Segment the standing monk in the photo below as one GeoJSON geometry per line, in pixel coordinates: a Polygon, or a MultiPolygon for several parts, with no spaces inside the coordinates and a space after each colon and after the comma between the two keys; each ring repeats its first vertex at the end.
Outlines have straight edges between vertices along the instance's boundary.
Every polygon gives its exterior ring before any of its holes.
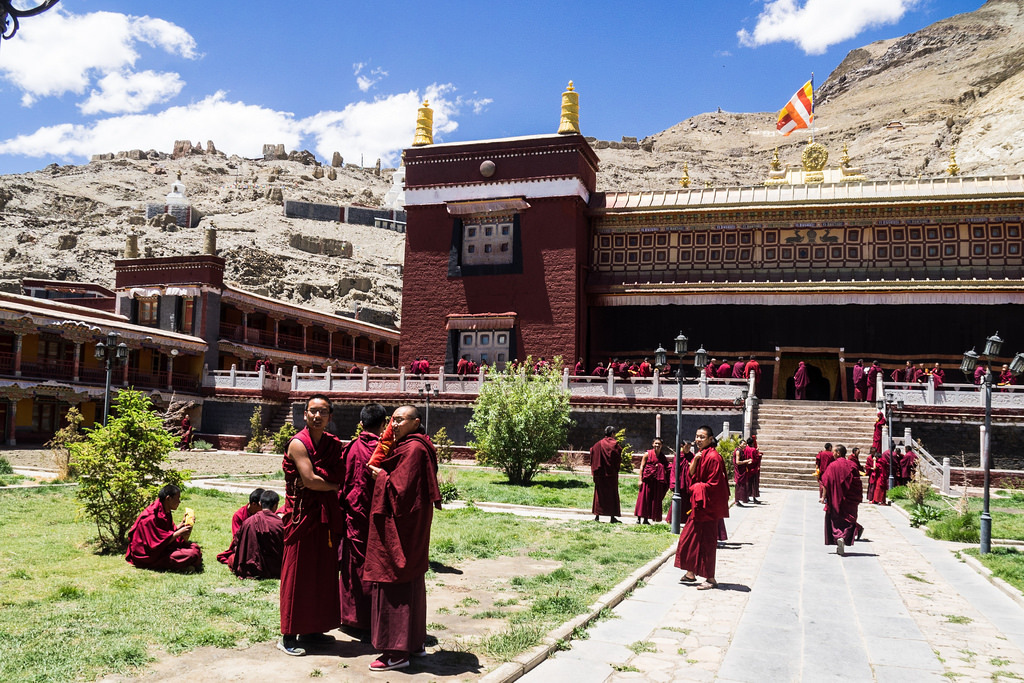
{"type": "Polygon", "coordinates": [[[393,415],[391,423],[394,445],[378,462],[379,466],[368,465],[374,481],[363,578],[371,583],[371,637],[373,646],[384,652],[368,667],[375,672],[408,667],[410,655],[424,654],[427,615],[425,577],[428,567],[428,553],[433,511],[441,507],[441,498],[436,477],[437,461],[434,446],[422,428],[417,408],[407,405],[398,408],[393,415]]]}
{"type": "Polygon", "coordinates": [[[754,385],[755,392],[760,382],[761,372],[759,364],[754,356],[751,354],[744,368],[744,378],[749,378],[752,374],[755,378],[754,385]]]}
{"type": "Polygon", "coordinates": [[[180,490],[176,485],[169,484],[161,488],[155,501],[144,509],[128,532],[129,542],[125,557],[126,561],[138,568],[179,571],[198,571],[202,569],[202,555],[199,545],[188,541],[193,525],[184,523],[175,527],[171,512],[180,506],[180,490]]]}
{"type": "Polygon", "coordinates": [[[179,448],[183,450],[190,450],[194,435],[194,430],[189,415],[185,414],[182,420],[181,425],[182,432],[179,444],[179,448]]]}
{"type": "Polygon", "coordinates": [[[669,463],[663,452],[663,440],[657,436],[652,443],[652,449],[648,450],[643,457],[640,466],[640,488],[634,512],[638,524],[650,524],[650,520],[658,522],[662,521],[663,502],[669,486],[669,463]]]}
{"type": "Polygon", "coordinates": [[[866,372],[863,363],[863,359],[859,359],[853,368],[854,402],[863,402],[866,396],[867,382],[866,372]]]}
{"type": "Polygon", "coordinates": [[[337,547],[341,540],[343,520],[337,494],[343,474],[341,458],[343,445],[335,436],[325,431],[333,409],[329,399],[316,393],[307,400],[304,416],[306,425],[289,443],[282,464],[285,476],[286,503],[283,521],[285,530],[280,589],[280,613],[282,638],[277,647],[291,656],[304,656],[305,650],[298,646],[298,640],[315,643],[330,640],[324,633],[340,626],[340,608],[337,547]]]}
{"type": "Polygon", "coordinates": [[[750,467],[750,483],[748,487],[749,492],[755,503],[760,504],[760,474],[762,454],[757,447],[757,443],[756,436],[751,436],[747,441],[744,450],[744,458],[749,459],[753,462],[750,467]]]}
{"type": "Polygon", "coordinates": [[[733,364],[732,371],[732,378],[737,379],[742,379],[744,375],[745,364],[741,357],[733,364]]]}
{"type": "Polygon", "coordinates": [[[249,502],[240,508],[233,514],[231,522],[232,536],[231,542],[228,549],[218,554],[216,560],[231,567],[233,563],[233,559],[237,546],[239,533],[246,519],[260,511],[260,497],[265,489],[257,488],[252,491],[249,497],[249,502]]]}
{"type": "Polygon", "coordinates": [[[810,382],[805,361],[800,361],[797,369],[794,375],[795,399],[798,400],[806,400],[806,389],[810,382]]]}
{"type": "Polygon", "coordinates": [[[686,583],[695,582],[697,575],[705,576],[706,581],[697,588],[703,590],[715,588],[718,584],[715,578],[715,565],[720,521],[729,516],[728,508],[729,488],[727,480],[725,463],[715,447],[715,441],[711,427],[703,426],[696,431],[695,444],[697,451],[689,465],[691,513],[681,533],[677,548],[675,566],[687,571],[679,581],[686,583]]]}
{"type": "Polygon", "coordinates": [[[892,456],[891,451],[885,450],[881,455],[876,458],[875,463],[876,480],[871,499],[872,504],[886,504],[886,493],[888,489],[888,479],[890,471],[890,463],[892,456]]]}
{"type": "Polygon", "coordinates": [[[370,584],[363,576],[369,525],[369,519],[374,482],[367,465],[378,443],[380,434],[387,416],[385,408],[376,402],[364,406],[360,413],[361,433],[349,444],[344,462],[345,474],[343,487],[339,493],[339,499],[345,519],[345,534],[339,547],[341,618],[342,626],[361,631],[360,636],[368,634],[371,622],[371,601],[370,584]]]}
{"type": "Polygon", "coordinates": [[[605,437],[593,445],[590,450],[592,475],[594,480],[594,492],[592,512],[595,516],[595,521],[599,521],[600,515],[610,515],[610,523],[620,523],[617,517],[621,514],[618,485],[618,476],[621,465],[621,456],[622,448],[615,437],[615,429],[612,425],[605,428],[605,437]]]}
{"type": "Polygon", "coordinates": [[[877,360],[875,360],[867,371],[867,390],[866,399],[869,403],[874,401],[875,397],[877,378],[882,371],[882,369],[879,365],[877,360]]]}
{"type": "Polygon", "coordinates": [[[821,484],[821,480],[827,468],[835,460],[835,455],[833,452],[831,443],[826,443],[823,450],[818,453],[815,457],[816,465],[816,475],[819,481],[819,502],[823,502],[824,490],[821,484]]]}
{"type": "Polygon", "coordinates": [[[846,546],[851,546],[861,530],[857,522],[859,503],[863,494],[862,482],[856,465],[846,458],[846,448],[842,445],[836,445],[837,458],[823,475],[821,483],[825,493],[825,545],[837,545],[837,555],[844,556],[846,546]]]}
{"type": "Polygon", "coordinates": [[[888,424],[883,414],[880,410],[877,414],[877,418],[874,427],[872,446],[876,452],[880,452],[882,443],[882,429],[888,424]]]}
{"type": "Polygon", "coordinates": [[[735,487],[735,504],[740,507],[750,499],[751,466],[753,465],[753,457],[747,457],[747,447],[752,439],[745,443],[741,441],[733,453],[733,464],[735,487]]]}

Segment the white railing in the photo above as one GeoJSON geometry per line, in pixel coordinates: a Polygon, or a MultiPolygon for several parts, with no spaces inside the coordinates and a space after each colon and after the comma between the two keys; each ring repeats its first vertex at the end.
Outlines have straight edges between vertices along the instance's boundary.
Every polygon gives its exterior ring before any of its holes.
{"type": "MultiPolygon", "coordinates": [[[[902,448],[906,452],[908,443],[918,458],[918,468],[930,482],[944,492],[948,492],[949,480],[949,459],[945,458],[941,464],[932,456],[920,442],[915,443],[912,437],[911,428],[905,428],[902,437],[893,436],[893,446],[902,448]]],[[[885,434],[883,434],[883,445],[884,441],[885,434]]],[[[883,428],[884,433],[887,428],[883,428]]]]}
{"type": "MultiPolygon", "coordinates": [[[[885,397],[895,401],[902,401],[906,405],[957,407],[984,407],[985,398],[983,386],[971,384],[945,384],[935,387],[933,378],[929,376],[927,384],[917,384],[902,382],[881,382],[882,392],[877,398],[885,397]]],[[[992,408],[1024,408],[1024,385],[994,386],[992,392],[992,408]]]]}
{"type": "Polygon", "coordinates": [[[264,367],[257,371],[238,371],[234,364],[230,370],[210,370],[204,365],[202,385],[206,387],[211,387],[215,389],[241,389],[262,390],[280,392],[289,392],[292,388],[292,379],[283,375],[279,372],[275,374],[267,373],[264,367]]]}

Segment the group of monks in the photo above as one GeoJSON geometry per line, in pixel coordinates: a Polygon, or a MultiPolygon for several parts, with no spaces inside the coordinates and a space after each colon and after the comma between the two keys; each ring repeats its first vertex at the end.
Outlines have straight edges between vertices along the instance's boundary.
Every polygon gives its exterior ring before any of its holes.
{"type": "MultiPolygon", "coordinates": [[[[280,620],[282,637],[276,647],[292,657],[304,655],[308,647],[335,641],[327,632],[339,628],[383,651],[369,668],[378,672],[409,667],[411,657],[426,656],[426,585],[429,541],[434,509],[440,509],[436,450],[421,425],[417,408],[407,405],[396,408],[389,422],[386,408],[374,402],[361,408],[359,435],[346,445],[327,430],[333,409],[329,398],[320,394],[309,397],[304,411],[305,427],[290,440],[282,465],[285,477],[285,504],[278,516],[279,494],[259,488],[250,494],[249,503],[233,514],[231,546],[217,557],[241,578],[280,578],[280,620]]],[[[190,510],[180,525],[173,523],[172,512],[180,506],[180,488],[167,484],[131,527],[126,560],[139,568],[198,572],[202,568],[201,548],[188,540],[195,520],[190,510]]]]}

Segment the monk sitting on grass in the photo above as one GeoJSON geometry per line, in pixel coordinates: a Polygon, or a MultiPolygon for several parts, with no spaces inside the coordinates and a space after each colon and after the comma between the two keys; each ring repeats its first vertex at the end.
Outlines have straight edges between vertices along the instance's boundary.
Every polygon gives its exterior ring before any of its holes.
{"type": "Polygon", "coordinates": [[[191,523],[174,524],[171,512],[180,506],[180,488],[169,483],[159,491],[158,498],[141,513],[129,531],[129,545],[125,557],[128,562],[139,568],[190,572],[202,570],[202,554],[199,545],[188,540],[193,527],[191,523]]]}

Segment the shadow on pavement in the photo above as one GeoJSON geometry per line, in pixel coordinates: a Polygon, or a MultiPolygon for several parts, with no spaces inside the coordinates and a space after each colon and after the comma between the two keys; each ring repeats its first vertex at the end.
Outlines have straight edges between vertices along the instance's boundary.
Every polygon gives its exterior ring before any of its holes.
{"type": "Polygon", "coordinates": [[[719,590],[724,590],[742,592],[750,592],[751,588],[743,584],[729,583],[719,581],[717,588],[719,590]]]}
{"type": "Polygon", "coordinates": [[[432,560],[429,563],[429,568],[439,574],[449,574],[462,575],[463,571],[455,567],[448,566],[432,560]]]}

